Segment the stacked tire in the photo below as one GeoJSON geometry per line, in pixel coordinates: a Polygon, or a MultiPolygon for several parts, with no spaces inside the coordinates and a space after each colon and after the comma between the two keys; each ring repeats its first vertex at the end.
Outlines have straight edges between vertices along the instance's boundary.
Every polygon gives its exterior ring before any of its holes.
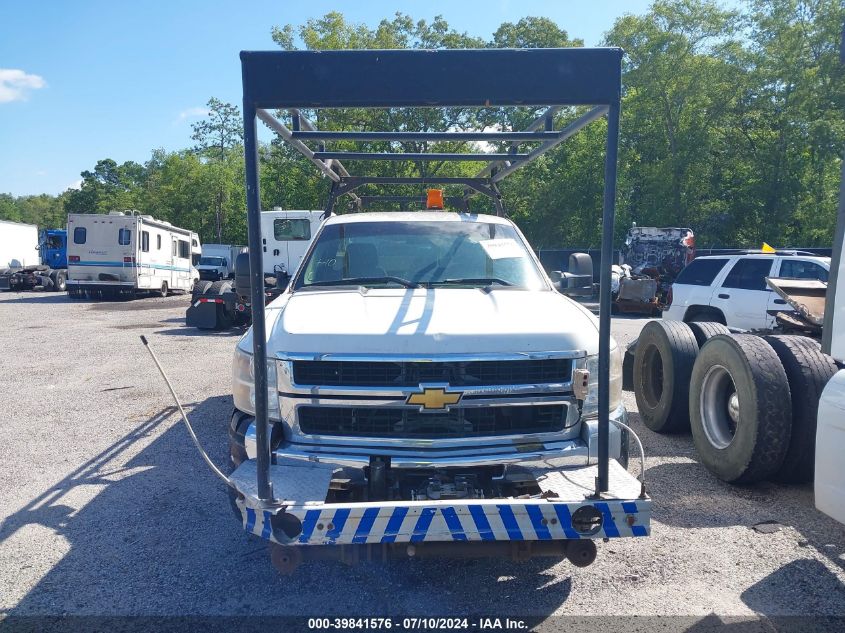
{"type": "Polygon", "coordinates": [[[731,334],[724,325],[716,323],[685,323],[669,321],[654,321],[647,324],[638,340],[634,362],[634,388],[641,417],[647,427],[659,433],[674,433],[691,430],[700,462],[721,480],[736,484],[748,484],[768,480],[790,483],[802,483],[812,480],[815,455],[816,418],[819,399],[825,385],[838,369],[833,359],[822,353],[817,341],[801,336],[759,336],[747,334],[731,334]]]}

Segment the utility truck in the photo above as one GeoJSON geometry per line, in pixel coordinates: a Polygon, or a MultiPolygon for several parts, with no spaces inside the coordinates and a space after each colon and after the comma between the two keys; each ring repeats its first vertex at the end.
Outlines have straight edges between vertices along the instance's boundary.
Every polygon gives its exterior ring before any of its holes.
{"type": "Polygon", "coordinates": [[[627,472],[629,430],[621,397],[621,357],[610,332],[610,268],[602,269],[599,319],[555,289],[517,227],[507,217],[498,182],[601,116],[608,118],[602,251],[606,263],[612,254],[622,50],[583,49],[318,51],[242,52],[250,269],[237,268],[236,286],[251,297],[252,325],[235,348],[230,453],[234,472],[225,476],[243,529],[270,542],[273,564],[288,572],[304,559],[408,556],[550,556],[588,566],[596,556],[595,540],[649,535],[651,503],[643,482],[627,472]],[[265,307],[265,244],[259,200],[257,125],[259,119],[313,164],[331,183],[324,221],[287,288],[265,307]],[[322,108],[503,107],[534,105],[539,116],[523,131],[321,131],[302,113],[322,108]],[[474,191],[487,197],[491,213],[438,211],[334,214],[336,199],[347,194],[357,206],[359,187],[395,185],[459,187],[466,202],[474,191]],[[353,176],[343,161],[477,161],[486,165],[474,176],[353,176]],[[326,142],[389,142],[498,141],[509,149],[500,153],[333,151],[326,142]],[[562,127],[554,116],[572,105],[587,106],[562,127]],[[271,112],[284,111],[291,117],[290,127],[271,112]]]}
{"type": "Polygon", "coordinates": [[[234,278],[235,260],[239,254],[247,251],[247,247],[224,244],[203,244],[201,256],[196,266],[201,280],[211,282],[234,278]]]}
{"type": "MultiPolygon", "coordinates": [[[[263,262],[263,279],[266,299],[271,300],[285,290],[292,274],[301,262],[322,221],[323,210],[292,210],[284,211],[277,207],[270,211],[261,212],[261,226],[263,262]]],[[[209,282],[209,272],[204,273],[202,264],[200,268],[201,281],[195,286],[190,305],[186,313],[186,326],[202,329],[223,329],[238,325],[249,324],[251,315],[248,271],[243,274],[245,282],[239,285],[221,276],[209,282]]],[[[238,256],[242,259],[244,271],[248,265],[247,248],[212,245],[231,249],[233,272],[238,256]]],[[[206,253],[207,245],[202,248],[206,253]]]]}
{"type": "Polygon", "coordinates": [[[35,290],[62,291],[66,290],[67,264],[67,253],[66,248],[67,234],[65,229],[44,229],[39,232],[36,226],[12,222],[0,221],[0,290],[35,290]],[[33,256],[33,245],[35,243],[35,255],[33,256]]]}
{"type": "Polygon", "coordinates": [[[76,297],[86,294],[97,297],[135,296],[139,293],[154,293],[165,297],[172,291],[190,292],[200,277],[194,265],[201,256],[201,246],[196,233],[133,211],[114,211],[107,214],[69,214],[68,219],[68,275],[67,286],[70,296],[76,297]]]}

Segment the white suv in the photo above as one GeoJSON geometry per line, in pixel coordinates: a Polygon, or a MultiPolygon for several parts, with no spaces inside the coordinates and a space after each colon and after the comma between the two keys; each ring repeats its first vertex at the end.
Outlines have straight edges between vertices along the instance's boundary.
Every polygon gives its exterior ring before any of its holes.
{"type": "Polygon", "coordinates": [[[772,254],[763,253],[700,257],[692,261],[679,275],[673,284],[669,299],[670,305],[662,318],[681,321],[710,321],[719,322],[734,328],[746,330],[773,328],[775,321],[773,312],[786,309],[786,302],[768,288],[765,279],[769,277],[828,280],[830,258],[787,252],[772,254]]]}

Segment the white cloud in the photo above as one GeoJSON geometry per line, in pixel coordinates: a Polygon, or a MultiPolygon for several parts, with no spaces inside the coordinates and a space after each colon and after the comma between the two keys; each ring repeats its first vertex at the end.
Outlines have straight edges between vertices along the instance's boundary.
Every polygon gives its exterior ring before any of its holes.
{"type": "Polygon", "coordinates": [[[18,69],[6,69],[0,68],[0,103],[26,100],[30,91],[42,88],[46,86],[46,82],[41,76],[30,74],[18,69]]]}
{"type": "Polygon", "coordinates": [[[82,179],[78,179],[66,187],[66,190],[71,189],[77,190],[81,189],[81,188],[83,181],[82,179]]]}
{"type": "Polygon", "coordinates": [[[209,110],[204,107],[199,106],[195,107],[188,108],[180,112],[178,116],[178,122],[182,122],[188,119],[195,118],[203,117],[209,115],[209,110]]]}

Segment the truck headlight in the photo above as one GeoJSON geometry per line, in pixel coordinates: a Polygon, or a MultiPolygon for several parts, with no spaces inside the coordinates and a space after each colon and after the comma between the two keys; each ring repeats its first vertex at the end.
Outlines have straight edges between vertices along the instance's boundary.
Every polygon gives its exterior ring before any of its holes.
{"type": "MultiPolygon", "coordinates": [[[[609,376],[609,411],[612,412],[620,406],[622,399],[623,363],[621,351],[616,341],[611,341],[609,376]]],[[[582,414],[587,417],[598,415],[598,354],[586,357],[585,361],[581,361],[589,372],[588,392],[583,405],[582,414]]]]}
{"type": "MultiPolygon", "coordinates": [[[[255,388],[253,355],[236,347],[233,366],[233,396],[235,407],[240,410],[255,416],[255,388]]],[[[267,381],[269,417],[274,420],[281,420],[277,384],[276,360],[268,357],[267,362],[267,381]]]]}

